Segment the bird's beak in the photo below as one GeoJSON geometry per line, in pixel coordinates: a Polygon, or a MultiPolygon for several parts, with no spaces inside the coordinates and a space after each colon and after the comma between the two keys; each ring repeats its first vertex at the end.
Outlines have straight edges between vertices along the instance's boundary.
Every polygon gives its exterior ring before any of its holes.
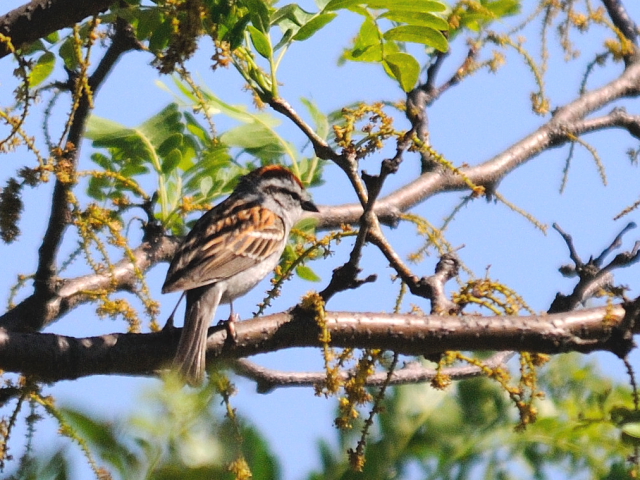
{"type": "Polygon", "coordinates": [[[318,208],[317,207],[312,201],[308,200],[309,201],[303,201],[301,204],[302,210],[312,212],[319,212],[318,208]]]}

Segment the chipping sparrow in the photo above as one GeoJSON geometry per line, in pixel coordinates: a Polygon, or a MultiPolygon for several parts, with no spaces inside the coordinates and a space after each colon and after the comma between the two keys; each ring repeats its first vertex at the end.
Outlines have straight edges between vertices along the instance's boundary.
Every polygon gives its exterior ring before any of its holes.
{"type": "Polygon", "coordinates": [[[230,303],[256,286],[277,264],[284,249],[291,229],[304,211],[318,211],[299,179],[283,166],[272,165],[257,169],[242,177],[234,191],[227,199],[210,210],[201,217],[179,247],[171,263],[162,289],[163,293],[185,290],[187,299],[184,325],[173,364],[183,378],[191,385],[199,385],[204,378],[206,343],[209,324],[220,303],[230,303]]]}

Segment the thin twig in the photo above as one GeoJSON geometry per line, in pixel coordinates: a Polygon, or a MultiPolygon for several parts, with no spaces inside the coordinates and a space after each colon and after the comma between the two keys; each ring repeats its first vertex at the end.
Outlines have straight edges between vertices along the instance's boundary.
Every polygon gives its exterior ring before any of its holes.
{"type": "MultiPolygon", "coordinates": [[[[266,368],[246,359],[239,359],[229,364],[235,373],[256,382],[258,393],[267,393],[276,388],[285,387],[310,387],[326,379],[326,372],[290,372],[266,368]]],[[[394,370],[389,379],[389,385],[401,385],[422,383],[432,380],[438,373],[435,368],[428,368],[417,362],[411,362],[398,369],[394,370]]],[[[485,375],[483,370],[475,366],[462,366],[443,369],[440,373],[448,376],[453,380],[461,380],[485,375]]],[[[514,352],[509,351],[505,352],[498,352],[482,363],[490,368],[496,368],[505,364],[514,356],[514,352]]],[[[387,371],[374,373],[366,378],[365,386],[373,387],[380,386],[386,383],[389,375],[387,371]]],[[[352,372],[348,371],[339,372],[340,377],[344,380],[348,379],[352,372]]]]}

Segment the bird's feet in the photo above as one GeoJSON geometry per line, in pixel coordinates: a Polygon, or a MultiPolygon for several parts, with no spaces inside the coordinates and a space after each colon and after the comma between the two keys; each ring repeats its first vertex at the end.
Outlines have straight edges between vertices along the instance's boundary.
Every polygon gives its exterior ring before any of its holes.
{"type": "Polygon", "coordinates": [[[224,326],[227,331],[227,338],[231,341],[235,343],[237,338],[237,335],[235,327],[235,323],[240,320],[240,316],[232,312],[227,320],[220,320],[218,323],[219,326],[224,326]]]}

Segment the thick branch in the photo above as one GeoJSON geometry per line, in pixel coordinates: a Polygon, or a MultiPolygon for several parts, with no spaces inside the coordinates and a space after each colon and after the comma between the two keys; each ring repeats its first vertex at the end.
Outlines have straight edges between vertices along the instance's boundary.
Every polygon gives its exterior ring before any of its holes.
{"type": "MultiPolygon", "coordinates": [[[[558,353],[570,351],[587,352],[598,350],[612,351],[619,355],[628,349],[629,327],[634,333],[640,331],[640,325],[635,321],[639,310],[631,304],[581,310],[562,314],[515,317],[445,316],[340,312],[327,312],[326,319],[333,347],[379,348],[409,355],[432,355],[447,350],[521,350],[545,353],[558,353]]],[[[88,338],[77,338],[41,333],[30,334],[0,331],[0,369],[38,376],[44,380],[51,381],[101,374],[144,375],[156,373],[172,360],[181,329],[170,329],[164,332],[144,334],[114,334],[88,338]]],[[[283,313],[236,323],[236,340],[229,341],[225,326],[211,328],[207,346],[208,361],[236,359],[293,347],[321,347],[318,337],[319,329],[312,316],[303,312],[283,313]]]]}
{"type": "MultiPolygon", "coordinates": [[[[23,45],[31,43],[63,28],[70,27],[88,17],[106,11],[115,0],[34,0],[0,17],[0,33],[10,37],[14,47],[19,48],[23,45]]],[[[3,42],[0,46],[0,59],[10,52],[3,42]]]]}

